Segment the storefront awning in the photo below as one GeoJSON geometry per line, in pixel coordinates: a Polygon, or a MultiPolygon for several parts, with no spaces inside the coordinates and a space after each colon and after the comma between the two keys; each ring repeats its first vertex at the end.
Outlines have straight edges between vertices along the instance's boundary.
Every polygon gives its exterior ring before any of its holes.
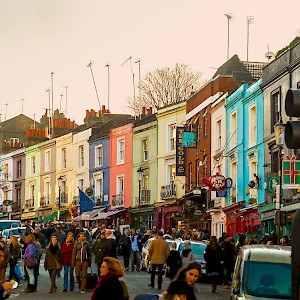
{"type": "MultiPolygon", "coordinates": [[[[54,212],[48,216],[38,221],[38,222],[42,222],[49,221],[57,217],[57,212],[58,211],[54,212]]],[[[67,213],[69,211],[67,210],[62,210],[64,211],[60,211],[60,216],[61,216],[67,213]]]]}
{"type": "Polygon", "coordinates": [[[101,208],[93,209],[89,215],[90,219],[93,219],[98,216],[98,214],[102,213],[106,208],[107,207],[103,207],[101,208]]]}
{"type": "Polygon", "coordinates": [[[107,217],[109,217],[117,214],[122,212],[126,210],[127,209],[119,209],[121,210],[116,210],[108,211],[107,213],[107,217]]]}

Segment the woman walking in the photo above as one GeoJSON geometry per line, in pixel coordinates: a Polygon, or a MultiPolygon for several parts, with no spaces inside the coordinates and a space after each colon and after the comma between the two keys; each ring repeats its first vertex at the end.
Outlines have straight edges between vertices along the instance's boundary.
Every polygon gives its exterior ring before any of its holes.
{"type": "Polygon", "coordinates": [[[57,291],[56,280],[56,273],[59,268],[60,270],[62,265],[61,258],[61,250],[58,242],[56,236],[51,236],[50,242],[46,250],[45,260],[44,265],[45,270],[49,272],[49,276],[51,281],[51,284],[49,293],[52,293],[57,291]]]}
{"type": "Polygon", "coordinates": [[[104,257],[100,270],[100,275],[99,280],[97,285],[94,289],[90,300],[104,299],[123,300],[129,300],[129,295],[128,290],[124,281],[118,279],[124,276],[124,270],[119,261],[120,260],[110,257],[104,257]]]}
{"type": "Polygon", "coordinates": [[[67,292],[69,283],[69,276],[70,278],[70,291],[74,291],[74,281],[75,283],[74,276],[74,266],[72,266],[72,254],[73,248],[75,243],[73,239],[73,232],[68,232],[66,240],[63,244],[61,252],[62,256],[62,262],[64,270],[64,277],[63,292],[67,292]]]}
{"type": "Polygon", "coordinates": [[[182,266],[185,267],[188,263],[193,261],[195,260],[194,255],[191,248],[191,244],[190,241],[185,241],[184,244],[184,249],[182,251],[181,256],[182,262],[182,266]]]}
{"type": "Polygon", "coordinates": [[[211,236],[210,240],[208,244],[204,253],[204,258],[206,262],[206,268],[207,276],[210,277],[212,289],[212,292],[215,293],[217,289],[217,285],[218,279],[221,275],[222,269],[222,265],[221,261],[223,260],[223,252],[222,247],[218,244],[216,236],[211,236]]]}
{"type": "Polygon", "coordinates": [[[33,234],[29,234],[26,238],[25,243],[27,245],[25,251],[24,255],[25,267],[26,271],[28,275],[28,283],[27,288],[23,290],[23,291],[27,293],[30,292],[30,293],[35,291],[34,285],[35,281],[34,272],[34,267],[28,267],[26,261],[35,261],[36,250],[34,245],[35,239],[34,235],[33,234]]]}
{"type": "Polygon", "coordinates": [[[21,252],[20,247],[21,247],[16,236],[12,236],[10,239],[9,252],[10,250],[10,262],[9,260],[10,269],[9,280],[15,279],[16,283],[17,281],[19,286],[20,283],[20,280],[18,276],[15,272],[15,268],[18,262],[18,258],[19,260],[21,257],[21,252]]]}
{"type": "Polygon", "coordinates": [[[105,236],[105,232],[100,232],[100,238],[97,239],[94,246],[95,262],[97,265],[98,273],[98,277],[100,274],[100,268],[102,264],[104,255],[102,254],[104,254],[105,236]]]}
{"type": "Polygon", "coordinates": [[[167,264],[169,268],[170,279],[173,280],[173,279],[180,268],[181,268],[182,264],[182,259],[181,259],[179,251],[177,249],[177,243],[175,242],[173,242],[170,251],[170,253],[167,259],[167,264]]]}

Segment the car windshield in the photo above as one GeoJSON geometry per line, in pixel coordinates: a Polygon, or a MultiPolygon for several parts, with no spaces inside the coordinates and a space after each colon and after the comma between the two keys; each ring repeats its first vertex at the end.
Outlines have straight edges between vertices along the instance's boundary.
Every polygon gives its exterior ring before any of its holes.
{"type": "Polygon", "coordinates": [[[26,228],[18,228],[20,229],[15,229],[11,230],[11,235],[16,235],[16,236],[20,235],[18,231],[19,230],[21,230],[24,235],[26,231],[26,228]]]}
{"type": "Polygon", "coordinates": [[[251,280],[246,280],[245,293],[252,296],[269,298],[282,299],[291,299],[291,264],[276,263],[258,262],[245,262],[245,271],[246,269],[245,276],[251,280]]]}
{"type": "MultiPolygon", "coordinates": [[[[198,255],[203,256],[204,252],[206,248],[206,245],[205,244],[191,243],[191,248],[194,255],[198,255]]],[[[181,253],[184,248],[184,243],[181,243],[179,247],[179,252],[181,253]]]]}
{"type": "Polygon", "coordinates": [[[0,231],[4,230],[5,229],[12,228],[10,227],[14,228],[20,226],[21,226],[21,224],[17,222],[9,221],[5,222],[0,222],[0,231]]]}

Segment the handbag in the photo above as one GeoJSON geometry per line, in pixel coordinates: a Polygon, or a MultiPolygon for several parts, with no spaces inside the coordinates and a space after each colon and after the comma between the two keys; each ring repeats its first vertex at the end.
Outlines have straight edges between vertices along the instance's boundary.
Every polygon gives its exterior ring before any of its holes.
{"type": "Polygon", "coordinates": [[[30,258],[26,258],[25,261],[25,266],[29,269],[33,269],[36,265],[37,267],[38,263],[36,259],[30,258]]]}
{"type": "Polygon", "coordinates": [[[62,264],[61,264],[56,260],[55,259],[56,263],[56,269],[60,271],[62,270],[62,264]]]}

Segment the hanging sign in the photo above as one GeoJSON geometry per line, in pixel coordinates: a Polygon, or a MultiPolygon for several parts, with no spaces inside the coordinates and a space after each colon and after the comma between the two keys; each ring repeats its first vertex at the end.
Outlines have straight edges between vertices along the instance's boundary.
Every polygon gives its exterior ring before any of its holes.
{"type": "Polygon", "coordinates": [[[218,173],[214,174],[216,175],[209,176],[211,177],[209,179],[203,178],[202,181],[213,191],[218,191],[226,189],[231,187],[232,185],[232,179],[230,178],[226,178],[218,173]]]}
{"type": "Polygon", "coordinates": [[[186,174],[185,162],[186,158],[186,150],[184,146],[183,148],[183,140],[182,136],[185,129],[184,127],[177,127],[176,130],[176,176],[185,176],[186,174]]]}

